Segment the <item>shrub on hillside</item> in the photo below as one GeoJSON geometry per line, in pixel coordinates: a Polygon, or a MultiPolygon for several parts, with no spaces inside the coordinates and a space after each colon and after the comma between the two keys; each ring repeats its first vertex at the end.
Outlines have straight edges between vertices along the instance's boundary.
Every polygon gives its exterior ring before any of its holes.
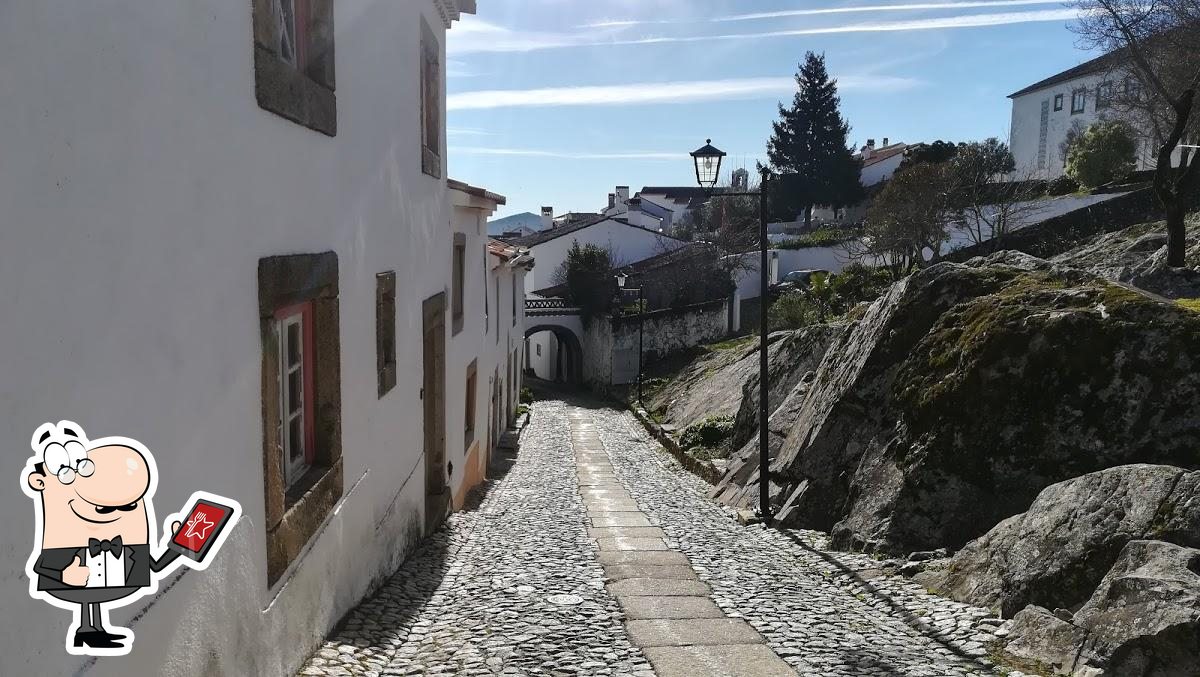
{"type": "Polygon", "coordinates": [[[1135,166],[1136,143],[1127,125],[1120,121],[1093,123],[1071,147],[1067,157],[1066,174],[1084,187],[1093,188],[1123,177],[1132,172],[1135,166]]]}
{"type": "Polygon", "coordinates": [[[712,416],[685,428],[680,437],[680,446],[685,449],[696,447],[702,447],[710,449],[716,449],[732,435],[734,426],[734,418],[730,416],[712,416]]]}
{"type": "Polygon", "coordinates": [[[1072,194],[1080,190],[1080,186],[1077,181],[1068,176],[1064,175],[1050,181],[1047,185],[1047,195],[1052,196],[1059,196],[1072,194]]]}

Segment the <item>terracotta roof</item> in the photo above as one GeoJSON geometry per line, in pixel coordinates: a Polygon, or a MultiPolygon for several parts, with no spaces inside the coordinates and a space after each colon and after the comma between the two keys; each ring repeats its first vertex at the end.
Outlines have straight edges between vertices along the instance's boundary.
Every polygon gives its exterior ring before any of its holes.
{"type": "Polygon", "coordinates": [[[903,154],[909,145],[902,143],[896,143],[882,148],[873,150],[871,157],[863,161],[863,168],[868,167],[900,154],[903,154]]]}
{"type": "Polygon", "coordinates": [[[489,253],[498,257],[506,261],[515,258],[525,252],[521,247],[511,245],[496,239],[489,238],[487,244],[487,249],[489,253]]]}
{"type": "Polygon", "coordinates": [[[494,202],[499,205],[506,205],[506,199],[504,196],[490,192],[482,188],[476,187],[454,179],[447,179],[447,187],[477,197],[483,198],[494,202]]]}
{"type": "Polygon", "coordinates": [[[663,233],[634,225],[623,219],[615,217],[599,216],[599,217],[578,222],[535,233],[526,236],[504,240],[510,244],[530,248],[606,221],[612,221],[633,228],[646,231],[665,238],[677,239],[663,233]]]}
{"type": "Polygon", "coordinates": [[[1112,52],[1093,59],[1035,83],[1009,95],[1010,99],[1089,75],[1108,70],[1125,59],[1124,55],[1118,52],[1112,52]]]}

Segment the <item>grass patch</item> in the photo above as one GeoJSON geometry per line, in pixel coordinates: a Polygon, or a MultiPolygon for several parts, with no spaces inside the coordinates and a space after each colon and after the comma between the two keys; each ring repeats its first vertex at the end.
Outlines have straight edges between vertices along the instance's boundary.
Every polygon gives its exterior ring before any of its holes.
{"type": "Polygon", "coordinates": [[[1177,305],[1187,310],[1194,312],[1200,313],[1200,298],[1194,298],[1190,299],[1178,299],[1176,302],[1177,305]]]}

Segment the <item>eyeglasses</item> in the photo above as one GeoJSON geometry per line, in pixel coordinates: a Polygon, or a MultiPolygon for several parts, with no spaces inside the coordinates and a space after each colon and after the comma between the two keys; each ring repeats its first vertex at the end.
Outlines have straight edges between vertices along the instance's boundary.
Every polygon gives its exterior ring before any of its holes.
{"type": "Polygon", "coordinates": [[[65,444],[53,443],[47,446],[43,453],[43,461],[48,471],[55,475],[62,484],[67,485],[72,484],[77,477],[91,477],[95,471],[95,463],[86,457],[86,450],[80,442],[72,440],[65,444]]]}

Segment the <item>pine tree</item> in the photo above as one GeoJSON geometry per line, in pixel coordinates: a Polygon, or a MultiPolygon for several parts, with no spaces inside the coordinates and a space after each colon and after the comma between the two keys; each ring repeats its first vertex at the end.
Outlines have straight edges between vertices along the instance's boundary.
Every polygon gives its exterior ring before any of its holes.
{"type": "Polygon", "coordinates": [[[854,157],[846,142],[850,129],[841,115],[836,81],[830,78],[826,68],[824,55],[808,52],[796,76],[799,89],[790,108],[779,105],[780,119],[773,124],[773,134],[768,143],[768,156],[772,171],[782,177],[772,195],[772,211],[777,215],[804,213],[806,227],[810,225],[813,205],[841,207],[858,203],[866,196],[860,181],[861,161],[854,157]]]}

